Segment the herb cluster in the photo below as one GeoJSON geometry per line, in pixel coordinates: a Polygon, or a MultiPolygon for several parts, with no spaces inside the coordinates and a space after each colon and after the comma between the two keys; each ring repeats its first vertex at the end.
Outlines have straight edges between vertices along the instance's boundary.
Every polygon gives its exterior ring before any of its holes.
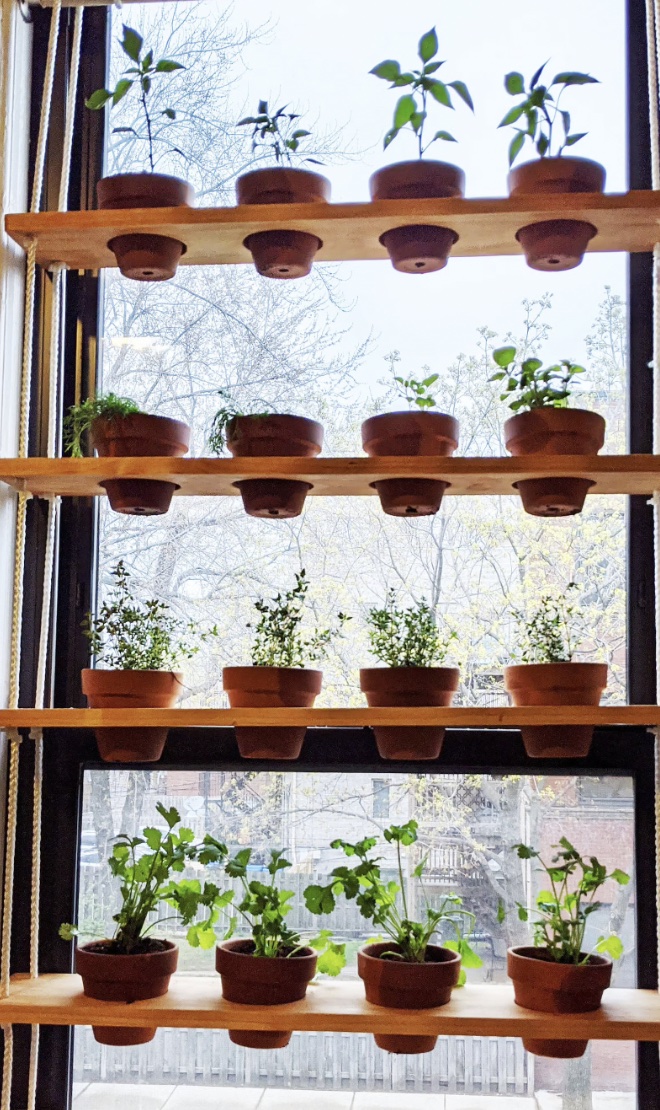
{"type": "Polygon", "coordinates": [[[233,437],[237,417],[249,415],[250,419],[263,419],[273,414],[268,412],[244,414],[233,401],[229,392],[224,389],[219,389],[218,394],[227,403],[216,412],[212,422],[208,443],[209,448],[215,455],[220,455],[228,444],[228,440],[233,437]]]}
{"type": "MultiPolygon", "coordinates": [[[[271,150],[277,164],[292,164],[292,155],[297,155],[301,140],[310,136],[310,131],[296,127],[296,121],[302,117],[298,113],[286,112],[287,104],[270,114],[267,101],[261,99],[258,103],[257,115],[245,117],[238,122],[237,126],[253,126],[251,153],[271,150]]],[[[322,164],[316,159],[306,156],[303,161],[316,164],[322,164]]]]}
{"type": "Polygon", "coordinates": [[[573,591],[578,589],[577,583],[571,581],[563,593],[557,595],[547,594],[541,597],[538,607],[529,619],[522,610],[511,610],[519,626],[520,632],[519,652],[523,663],[552,663],[571,662],[581,635],[583,619],[583,612],[572,602],[573,591]]]}
{"type": "Polygon", "coordinates": [[[545,369],[539,358],[529,357],[517,363],[518,352],[514,346],[506,346],[493,351],[493,359],[500,369],[488,380],[493,381],[505,382],[500,400],[509,402],[509,407],[513,412],[528,411],[542,407],[563,408],[567,406],[573,380],[576,376],[585,373],[585,368],[566,359],[545,369]]]}
{"type": "Polygon", "coordinates": [[[570,147],[585,137],[586,133],[571,133],[571,118],[569,112],[559,107],[561,97],[567,87],[572,86],[599,83],[597,79],[587,74],[576,72],[561,72],[547,85],[539,84],[547,63],[543,64],[535,73],[526,88],[524,76],[518,72],[509,72],[504,81],[506,91],[512,96],[520,95],[523,99],[506,114],[498,127],[513,126],[516,133],[509,146],[509,164],[512,165],[527,140],[534,145],[539,156],[561,156],[565,148],[570,147]],[[561,126],[562,136],[557,141],[557,132],[561,126]],[[525,127],[514,126],[524,119],[525,127]],[[556,150],[551,148],[556,140],[556,150]]]}
{"type": "Polygon", "coordinates": [[[295,585],[291,590],[278,593],[270,602],[262,599],[257,600],[254,605],[260,616],[256,623],[246,625],[255,632],[251,653],[253,666],[292,668],[303,668],[309,663],[317,662],[324,657],[334,639],[339,636],[345,623],[352,618],[341,612],[337,614],[338,627],[321,629],[316,628],[307,635],[302,629],[309,583],[304,568],[295,575],[295,585]]]}
{"type": "Polygon", "coordinates": [[[70,407],[64,421],[63,433],[65,448],[73,458],[83,458],[82,444],[83,438],[97,419],[103,419],[111,422],[141,413],[141,409],[132,399],[118,396],[111,392],[85,401],[70,407]]]}
{"type": "Polygon", "coordinates": [[[422,601],[407,608],[399,608],[396,603],[396,591],[389,589],[384,606],[371,608],[367,615],[368,634],[371,652],[388,667],[427,667],[443,664],[451,641],[457,638],[453,630],[444,639],[440,634],[434,612],[426,602],[422,601]]]}

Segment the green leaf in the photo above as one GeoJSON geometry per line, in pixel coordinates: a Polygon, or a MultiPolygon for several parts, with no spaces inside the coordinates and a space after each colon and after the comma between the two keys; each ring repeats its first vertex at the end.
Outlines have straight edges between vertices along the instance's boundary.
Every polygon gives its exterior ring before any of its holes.
{"type": "Polygon", "coordinates": [[[526,922],[529,920],[529,915],[527,909],[521,905],[519,903],[517,908],[518,914],[519,921],[526,922]]]}
{"type": "Polygon", "coordinates": [[[504,79],[505,90],[511,95],[518,95],[524,93],[524,78],[521,73],[514,71],[507,74],[504,79]]]}
{"type": "Polygon", "coordinates": [[[320,915],[330,913],[335,907],[335,899],[331,886],[323,887],[319,885],[310,885],[304,891],[304,898],[307,909],[312,913],[320,915]]]}
{"type": "Polygon", "coordinates": [[[346,965],[345,944],[332,942],[327,945],[325,950],[320,953],[317,962],[317,968],[319,972],[333,977],[338,975],[346,965]]]}
{"type": "Polygon", "coordinates": [[[143,43],[143,38],[137,31],[124,24],[123,27],[123,38],[120,43],[125,54],[133,61],[139,62],[143,43]]]}
{"type": "Polygon", "coordinates": [[[156,851],[160,846],[162,842],[162,834],[158,829],[151,827],[143,829],[143,833],[148,846],[152,851],[156,851]]]}
{"type": "Polygon", "coordinates": [[[118,81],[112,96],[112,103],[114,107],[124,98],[133,85],[133,81],[131,79],[125,78],[118,81]]]}
{"type": "Polygon", "coordinates": [[[601,936],[596,945],[596,951],[600,954],[604,954],[615,960],[620,959],[624,953],[624,946],[620,938],[616,935],[611,935],[607,937],[601,936]]]}
{"type": "Polygon", "coordinates": [[[506,114],[498,126],[499,128],[510,125],[516,122],[521,116],[524,110],[524,104],[513,106],[506,114]]]}
{"type": "Polygon", "coordinates": [[[630,876],[625,872],[618,868],[613,870],[610,877],[616,882],[620,885],[625,886],[629,884],[630,880],[630,876]]]}
{"type": "Polygon", "coordinates": [[[399,130],[407,124],[415,113],[417,109],[415,99],[409,94],[401,97],[396,106],[394,116],[394,129],[399,130]]]}
{"type": "Polygon", "coordinates": [[[503,899],[500,898],[498,901],[497,916],[497,920],[498,924],[503,924],[506,918],[506,910],[505,905],[503,899]]]}
{"type": "Polygon", "coordinates": [[[167,73],[185,69],[185,67],[180,63],[170,59],[164,58],[158,61],[155,67],[155,72],[160,73],[167,73]]]}
{"type": "Polygon", "coordinates": [[[577,133],[566,137],[564,145],[567,146],[571,146],[573,145],[585,137],[586,137],[587,133],[577,133]]]}
{"type": "Polygon", "coordinates": [[[530,85],[530,89],[535,89],[538,82],[544,69],[548,62],[547,62],[540,66],[534,74],[531,80],[530,85]]]}
{"type": "MultiPolygon", "coordinates": [[[[493,359],[497,365],[504,369],[510,366],[515,360],[517,352],[516,348],[512,346],[506,346],[494,350],[492,354],[493,359]]],[[[520,851],[518,851],[520,858],[527,858],[520,855],[520,851]]]]}
{"type": "Polygon", "coordinates": [[[474,105],[468,89],[465,83],[461,81],[448,82],[449,87],[453,88],[460,97],[473,112],[474,110],[474,105]]]}
{"type": "Polygon", "coordinates": [[[98,110],[104,107],[107,102],[113,97],[113,93],[106,89],[101,89],[94,91],[85,102],[86,108],[93,110],[98,110]]]}
{"type": "Polygon", "coordinates": [[[162,110],[162,115],[166,116],[169,120],[176,120],[176,111],[170,108],[162,110]]]}
{"type": "Polygon", "coordinates": [[[431,141],[441,140],[448,141],[456,142],[457,140],[447,131],[443,130],[436,132],[431,141]]]}
{"type": "Polygon", "coordinates": [[[432,78],[432,82],[429,85],[429,92],[438,102],[444,106],[451,108],[453,107],[446,85],[440,81],[432,78]]]}
{"type": "Polygon", "coordinates": [[[166,822],[171,830],[181,819],[180,814],[175,807],[171,807],[167,810],[162,803],[156,803],[156,810],[166,822]]]}
{"type": "Polygon", "coordinates": [[[59,928],[58,933],[61,939],[68,941],[72,941],[78,934],[78,926],[68,923],[62,923],[59,928]]]}
{"type": "Polygon", "coordinates": [[[392,81],[400,75],[400,66],[398,62],[394,60],[388,59],[380,63],[369,71],[369,73],[385,80],[392,81]]]}
{"type": "Polygon", "coordinates": [[[463,966],[468,969],[477,969],[483,967],[483,962],[481,958],[471,947],[465,939],[462,939],[459,946],[459,950],[463,966]]]}
{"type": "Polygon", "coordinates": [[[597,79],[587,74],[576,72],[563,72],[556,75],[551,84],[561,84],[565,86],[572,85],[580,85],[592,83],[600,83],[597,79]]]}
{"type": "Polygon", "coordinates": [[[433,28],[421,37],[418,46],[418,55],[423,63],[429,62],[437,53],[438,49],[438,40],[435,28],[433,28]]]}
{"type": "Polygon", "coordinates": [[[508,155],[509,161],[509,165],[511,166],[520,152],[525,140],[525,133],[519,130],[510,143],[508,155]]]}
{"type": "Polygon", "coordinates": [[[434,73],[446,63],[442,62],[436,61],[426,64],[423,68],[423,74],[426,76],[434,73]]]}
{"type": "Polygon", "coordinates": [[[399,129],[393,128],[387,132],[384,138],[383,145],[383,149],[385,150],[397,136],[399,133],[399,129]]]}

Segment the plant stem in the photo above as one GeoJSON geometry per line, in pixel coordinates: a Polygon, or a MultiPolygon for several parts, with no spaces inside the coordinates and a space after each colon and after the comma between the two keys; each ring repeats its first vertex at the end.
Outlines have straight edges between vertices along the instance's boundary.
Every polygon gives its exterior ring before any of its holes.
{"type": "Polygon", "coordinates": [[[151,172],[153,173],[155,169],[153,154],[153,145],[152,126],[148,108],[145,90],[142,87],[141,94],[141,99],[146,121],[149,149],[149,160],[151,172]]]}
{"type": "Polygon", "coordinates": [[[397,841],[397,857],[398,869],[401,887],[402,899],[405,920],[409,920],[404,880],[402,866],[400,841],[397,841]]]}

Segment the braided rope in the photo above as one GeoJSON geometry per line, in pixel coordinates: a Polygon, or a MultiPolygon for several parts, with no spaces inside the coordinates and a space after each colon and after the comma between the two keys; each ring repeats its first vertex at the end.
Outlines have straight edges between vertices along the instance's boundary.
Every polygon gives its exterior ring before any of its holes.
{"type": "Polygon", "coordinates": [[[18,730],[7,730],[9,741],[9,764],[7,810],[7,826],[5,852],[6,862],[5,866],[3,903],[6,909],[2,920],[0,966],[0,993],[4,998],[9,994],[11,945],[11,910],[13,899],[13,870],[16,842],[16,824],[18,797],[19,752],[21,737],[18,730]]]}

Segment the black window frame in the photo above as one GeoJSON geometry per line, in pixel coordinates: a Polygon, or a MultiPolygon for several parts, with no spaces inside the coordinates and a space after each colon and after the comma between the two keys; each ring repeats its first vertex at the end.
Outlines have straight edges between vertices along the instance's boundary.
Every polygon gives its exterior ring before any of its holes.
{"type": "MultiPolygon", "coordinates": [[[[655,771],[653,735],[641,728],[598,728],[587,759],[540,763],[527,758],[517,730],[449,730],[437,764],[386,763],[378,758],[369,729],[310,729],[301,759],[289,769],[387,773],[459,773],[480,770],[496,774],[519,773],[625,775],[633,778],[635,807],[637,985],[650,989],[658,988],[655,832],[655,771]]],[[[43,844],[57,845],[57,865],[43,867],[40,915],[40,971],[71,972],[72,949],[56,936],[60,921],[74,919],[77,899],[83,778],[85,770],[109,766],[99,762],[92,732],[84,730],[47,730],[44,755],[43,844]]],[[[48,676],[55,706],[83,706],[78,672],[88,663],[88,647],[79,625],[95,594],[97,509],[93,499],[63,498],[59,533],[57,584],[54,600],[55,633],[48,676]]],[[[628,498],[628,689],[631,703],[654,703],[656,699],[653,515],[645,497],[628,498]]],[[[94,186],[104,167],[103,114],[83,112],[82,93],[105,83],[110,21],[108,9],[86,9],[70,207],[94,208],[94,186]]],[[[652,355],[652,257],[642,254],[628,256],[628,298],[630,382],[628,404],[629,449],[636,453],[652,451],[651,359],[652,355]]],[[[96,375],[96,351],[103,278],[87,272],[66,274],[65,301],[63,408],[86,395],[96,375]]],[[[627,0],[628,127],[629,187],[651,188],[648,106],[645,0],[627,0]]],[[[47,503],[35,499],[29,503],[20,705],[33,705],[47,503]]],[[[28,967],[29,873],[31,847],[33,746],[28,738],[21,746],[12,971],[24,971],[28,967]]],[[[244,770],[231,729],[203,728],[171,731],[159,769],[244,770]]],[[[38,1104],[41,1110],[70,1108],[73,1036],[70,1027],[43,1026],[41,1032],[38,1104]]],[[[67,47],[59,53],[46,182],[46,207],[56,207],[66,74],[65,60],[71,40],[73,12],[65,10],[60,17],[67,47]]],[[[36,336],[30,451],[44,454],[46,423],[44,391],[48,369],[39,327],[36,336]]],[[[638,1044],[638,1110],[655,1110],[660,1081],[657,1044],[638,1044]]],[[[50,13],[38,8],[33,11],[34,32],[32,148],[36,134],[50,13]]],[[[26,1098],[29,1029],[16,1026],[13,1098],[21,1106],[26,1098]]],[[[50,294],[50,277],[40,272],[37,293],[37,320],[46,316],[50,294]]],[[[250,770],[282,770],[281,763],[250,762],[250,770]]],[[[152,764],[120,766],[154,769],[152,764]]]]}

